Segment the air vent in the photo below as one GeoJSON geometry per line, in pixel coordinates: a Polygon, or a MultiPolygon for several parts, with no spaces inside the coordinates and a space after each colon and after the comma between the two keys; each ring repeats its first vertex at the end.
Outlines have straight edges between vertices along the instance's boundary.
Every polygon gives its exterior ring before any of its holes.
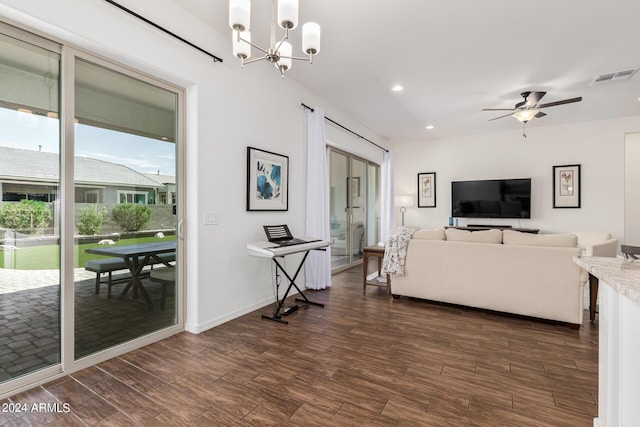
{"type": "Polygon", "coordinates": [[[596,76],[590,85],[597,85],[611,82],[616,81],[629,80],[639,69],[632,69],[630,70],[626,70],[613,73],[609,73],[596,76]]]}

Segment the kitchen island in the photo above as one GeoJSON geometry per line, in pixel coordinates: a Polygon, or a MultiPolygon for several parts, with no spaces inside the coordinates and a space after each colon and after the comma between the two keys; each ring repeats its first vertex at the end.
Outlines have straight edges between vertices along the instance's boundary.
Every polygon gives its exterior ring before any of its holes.
{"type": "Polygon", "coordinates": [[[598,404],[598,417],[594,419],[594,427],[635,426],[640,422],[640,351],[640,260],[629,260],[617,258],[593,257],[575,257],[574,261],[590,274],[590,278],[598,281],[599,359],[598,404]]]}

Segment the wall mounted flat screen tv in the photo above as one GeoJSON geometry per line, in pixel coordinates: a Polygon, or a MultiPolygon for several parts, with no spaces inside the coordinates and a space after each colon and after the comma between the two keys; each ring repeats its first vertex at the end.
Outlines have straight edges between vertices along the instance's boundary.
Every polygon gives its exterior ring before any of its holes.
{"type": "Polygon", "coordinates": [[[529,219],[531,215],[531,178],[522,179],[503,179],[493,180],[459,181],[452,182],[452,217],[487,218],[524,218],[529,219]]]}

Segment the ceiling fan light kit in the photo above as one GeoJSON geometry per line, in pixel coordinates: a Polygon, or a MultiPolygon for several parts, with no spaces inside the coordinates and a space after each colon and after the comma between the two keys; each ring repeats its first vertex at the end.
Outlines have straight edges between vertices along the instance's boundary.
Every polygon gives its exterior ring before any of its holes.
{"type": "Polygon", "coordinates": [[[321,27],[315,22],[306,22],[302,28],[302,50],[308,57],[293,57],[293,49],[291,44],[287,41],[289,37],[289,30],[295,29],[298,25],[298,0],[272,0],[272,15],[270,31],[270,40],[269,47],[265,49],[251,42],[250,26],[251,6],[251,0],[229,0],[229,25],[232,30],[232,52],[241,62],[241,66],[264,59],[274,64],[284,78],[284,72],[291,69],[293,60],[301,60],[312,63],[314,55],[320,52],[321,27]],[[263,55],[257,58],[247,61],[251,56],[251,47],[258,49],[263,55]],[[276,24],[285,31],[281,39],[276,39],[276,24]]]}
{"type": "Polygon", "coordinates": [[[511,115],[516,119],[521,122],[527,122],[533,118],[538,114],[539,110],[537,109],[528,109],[526,110],[521,110],[514,113],[511,115]]]}
{"type": "Polygon", "coordinates": [[[582,101],[582,97],[578,97],[561,100],[543,104],[538,104],[541,98],[545,96],[546,92],[536,92],[526,91],[521,93],[524,100],[515,104],[514,108],[489,108],[481,110],[483,111],[510,111],[510,113],[490,119],[490,121],[499,119],[508,116],[512,116],[523,123],[523,135],[526,139],[526,123],[534,118],[540,118],[548,115],[540,110],[544,108],[578,102],[582,101]]]}

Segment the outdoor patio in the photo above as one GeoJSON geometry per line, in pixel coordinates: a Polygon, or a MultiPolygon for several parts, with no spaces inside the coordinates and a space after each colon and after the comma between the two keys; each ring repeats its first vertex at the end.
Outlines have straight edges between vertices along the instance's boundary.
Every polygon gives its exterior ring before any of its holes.
{"type": "MultiPolygon", "coordinates": [[[[0,382],[52,365],[59,361],[59,307],[60,291],[58,270],[22,270],[0,269],[0,382]]],[[[102,285],[101,294],[95,295],[95,274],[82,269],[75,269],[75,331],[76,337],[75,354],[78,358],[174,324],[176,316],[173,291],[168,292],[165,310],[159,308],[161,285],[146,279],[143,283],[154,304],[151,310],[142,298],[133,300],[130,292],[122,299],[118,295],[126,284],[114,285],[112,298],[107,298],[106,285],[102,285]]]]}

